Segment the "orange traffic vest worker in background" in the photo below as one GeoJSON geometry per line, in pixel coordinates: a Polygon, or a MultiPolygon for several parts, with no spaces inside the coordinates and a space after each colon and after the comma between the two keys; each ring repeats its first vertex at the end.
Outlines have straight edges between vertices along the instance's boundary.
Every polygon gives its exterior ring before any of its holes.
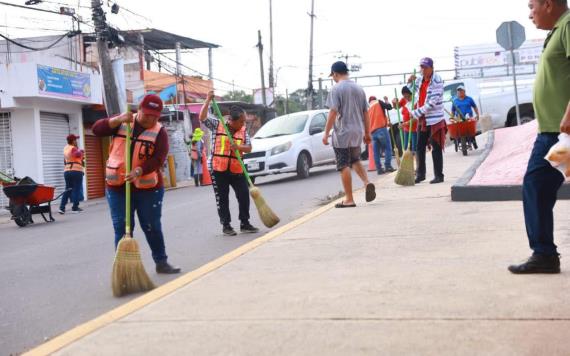
{"type": "MultiPolygon", "coordinates": [[[[151,250],[157,273],[171,274],[180,272],[180,268],[174,267],[168,263],[161,223],[162,205],[164,194],[164,189],[161,170],[168,154],[169,148],[167,132],[158,121],[162,112],[163,104],[161,99],[156,95],[151,94],[145,96],[139,106],[138,114],[133,114],[129,112],[105,119],[98,120],[93,126],[92,131],[98,137],[112,136],[109,152],[109,158],[106,165],[106,196],[110,209],[115,235],[115,247],[125,233],[126,200],[125,191],[125,182],[129,181],[134,185],[131,199],[132,215],[136,211],[141,227],[151,250]],[[125,152],[126,146],[127,124],[132,127],[132,144],[131,149],[132,165],[130,173],[126,174],[125,152]]],[[[134,231],[134,219],[132,219],[131,231],[134,231]]]]}
{"type": "Polygon", "coordinates": [[[214,91],[210,91],[200,112],[199,119],[211,132],[212,152],[208,162],[208,168],[210,172],[215,195],[223,234],[229,236],[238,235],[231,225],[231,217],[229,207],[229,188],[232,187],[238,200],[239,208],[240,231],[246,233],[256,233],[260,230],[249,223],[250,216],[249,214],[250,202],[248,183],[240,163],[235,153],[236,149],[240,153],[249,153],[252,149],[249,136],[245,128],[245,122],[246,116],[244,111],[241,107],[234,105],[230,108],[230,114],[227,124],[234,143],[232,144],[221,121],[217,118],[208,116],[209,105],[214,96],[214,91]]]}
{"type": "Polygon", "coordinates": [[[64,194],[62,196],[59,211],[60,214],[65,214],[65,211],[68,200],[71,200],[72,204],[72,212],[77,213],[81,212],[83,210],[79,207],[79,203],[82,199],[82,190],[84,171],[84,151],[78,148],[78,142],[79,136],[71,134],[67,136],[67,144],[63,150],[64,160],[64,177],[66,185],[64,194]]]}

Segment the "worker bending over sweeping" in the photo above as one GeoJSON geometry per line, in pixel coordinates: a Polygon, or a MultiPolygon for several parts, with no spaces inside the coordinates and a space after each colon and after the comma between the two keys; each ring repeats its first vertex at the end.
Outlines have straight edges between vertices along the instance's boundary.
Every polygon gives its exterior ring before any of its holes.
{"type": "Polygon", "coordinates": [[[250,216],[249,212],[250,204],[249,187],[241,165],[235,153],[236,149],[242,153],[249,153],[252,149],[250,138],[245,127],[246,116],[244,110],[238,106],[234,105],[230,108],[230,114],[227,125],[235,143],[231,144],[223,125],[218,118],[208,115],[209,106],[214,96],[214,92],[210,91],[200,111],[199,119],[211,131],[212,153],[208,160],[208,165],[216,198],[218,214],[223,227],[222,231],[224,235],[231,236],[238,235],[231,225],[231,217],[229,207],[229,191],[230,185],[235,192],[239,206],[240,231],[246,233],[256,233],[260,230],[249,223],[250,216]]]}
{"type": "MultiPolygon", "coordinates": [[[[167,261],[164,239],[161,226],[161,216],[164,193],[163,179],[160,170],[166,159],[169,149],[167,131],[158,123],[163,106],[162,100],[156,95],[150,94],[145,96],[139,106],[138,113],[134,115],[129,112],[109,118],[98,120],[92,128],[93,133],[98,137],[108,136],[112,137],[109,156],[106,166],[106,196],[110,209],[115,235],[115,246],[125,234],[126,205],[125,180],[129,181],[134,185],[132,201],[132,215],[136,210],[140,224],[151,250],[157,273],[171,274],[180,273],[180,268],[171,266],[167,261]],[[132,171],[126,176],[125,147],[125,139],[127,132],[127,125],[132,125],[132,171]]],[[[132,224],[131,231],[133,231],[134,219],[132,224]]]]}

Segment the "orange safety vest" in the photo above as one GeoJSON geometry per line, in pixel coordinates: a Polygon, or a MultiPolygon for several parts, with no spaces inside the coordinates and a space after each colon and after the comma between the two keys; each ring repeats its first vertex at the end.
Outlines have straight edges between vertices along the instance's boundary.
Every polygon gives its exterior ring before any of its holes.
{"type": "MultiPolygon", "coordinates": [[[[212,161],[212,170],[220,172],[224,172],[228,171],[235,174],[240,174],[244,172],[235,154],[230,147],[230,141],[225,131],[223,124],[221,123],[218,125],[212,161]]],[[[233,140],[238,145],[245,141],[245,125],[239,131],[233,134],[233,140]]]]}
{"type": "Polygon", "coordinates": [[[64,160],[65,166],[64,171],[74,171],[83,172],[83,169],[84,165],[82,157],[74,157],[74,155],[72,155],[72,150],[77,147],[70,145],[66,145],[63,152],[64,154],[64,160]]]}
{"type": "MultiPolygon", "coordinates": [[[[124,122],[120,127],[116,135],[112,138],[109,150],[109,158],[106,165],[106,181],[109,186],[120,186],[125,183],[124,179],[126,174],[125,149],[127,130],[127,126],[124,122]]],[[[154,127],[146,130],[132,140],[134,144],[134,149],[132,152],[132,168],[140,167],[146,160],[152,156],[155,147],[155,143],[162,125],[157,123],[154,127]]],[[[148,174],[140,176],[133,182],[135,187],[141,189],[150,189],[155,187],[158,183],[158,172],[155,171],[148,174]]]]}

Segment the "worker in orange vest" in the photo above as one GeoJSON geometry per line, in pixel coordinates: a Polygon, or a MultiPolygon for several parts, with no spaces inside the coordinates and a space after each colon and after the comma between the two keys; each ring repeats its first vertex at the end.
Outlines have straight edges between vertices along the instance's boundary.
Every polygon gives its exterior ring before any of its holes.
{"type": "MultiPolygon", "coordinates": [[[[168,274],[180,273],[181,269],[168,264],[161,220],[164,192],[163,178],[161,172],[162,167],[167,157],[169,149],[168,138],[166,130],[159,122],[163,105],[162,101],[158,95],[150,94],[145,96],[139,106],[138,113],[133,115],[130,111],[110,118],[98,120],[92,128],[93,133],[98,137],[108,136],[112,137],[106,169],[106,194],[111,213],[112,220],[115,233],[115,247],[125,233],[126,200],[125,193],[125,180],[132,183],[132,215],[136,211],[141,227],[151,250],[157,273],[168,274]],[[131,147],[132,167],[130,174],[126,175],[125,149],[127,130],[127,124],[132,126],[133,147],[131,147]]],[[[130,230],[134,231],[134,219],[131,219],[133,225],[130,230]]]]}
{"type": "Polygon", "coordinates": [[[230,115],[226,122],[235,144],[231,144],[225,130],[224,125],[214,116],[208,117],[209,104],[214,97],[214,92],[210,91],[205,102],[202,107],[199,116],[200,121],[211,131],[212,153],[208,161],[208,168],[211,174],[212,182],[216,198],[218,213],[223,227],[222,231],[224,235],[231,236],[238,235],[231,225],[231,219],[229,207],[229,188],[232,187],[238,200],[239,208],[240,231],[244,233],[255,233],[260,230],[249,223],[250,217],[249,213],[250,201],[248,184],[242,168],[235,153],[236,149],[241,153],[249,153],[252,149],[250,138],[245,127],[246,112],[240,107],[234,104],[230,109],[230,115]]]}
{"type": "Polygon", "coordinates": [[[78,148],[78,144],[77,141],[80,137],[73,134],[67,135],[67,144],[63,150],[64,158],[64,167],[65,191],[62,197],[59,210],[59,214],[65,214],[65,210],[69,199],[72,203],[72,213],[78,213],[83,211],[79,206],[81,196],[84,172],[84,151],[78,148]]]}

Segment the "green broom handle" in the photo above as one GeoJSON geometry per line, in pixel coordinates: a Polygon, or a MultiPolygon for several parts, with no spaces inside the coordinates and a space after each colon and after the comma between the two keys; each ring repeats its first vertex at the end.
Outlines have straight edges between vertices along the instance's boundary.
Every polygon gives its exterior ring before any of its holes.
{"type": "Polygon", "coordinates": [[[396,87],[394,89],[396,101],[396,107],[398,119],[399,126],[402,128],[398,130],[400,134],[402,144],[405,144],[404,139],[403,132],[403,126],[402,124],[400,111],[399,100],[396,87]]]}
{"type": "MultiPolygon", "coordinates": [[[[412,111],[414,110],[415,102],[416,82],[415,78],[412,85],[412,111]]],[[[409,150],[411,149],[412,133],[413,133],[412,128],[412,117],[410,117],[409,132],[408,149],[409,150]]],[[[416,69],[414,69],[414,78],[416,75],[416,69]]],[[[419,128],[419,119],[417,127],[419,128]]]]}
{"type": "MultiPolygon", "coordinates": [[[[131,182],[127,181],[125,186],[126,206],[125,227],[126,235],[131,235],[131,182]]],[[[126,163],[125,172],[127,176],[130,174],[131,168],[131,124],[127,123],[126,147],[125,152],[125,159],[126,163]]],[[[130,113],[130,108],[127,104],[127,113],[130,113]]]]}
{"type": "MultiPolygon", "coordinates": [[[[212,99],[212,105],[214,109],[216,115],[223,126],[230,142],[230,144],[234,145],[234,141],[232,136],[225,122],[222,114],[218,105],[215,100],[216,99],[212,99]]],[[[239,150],[235,150],[235,153],[238,160],[242,168],[244,174],[249,185],[253,187],[253,184],[245,166],[242,160],[239,150]]]]}

